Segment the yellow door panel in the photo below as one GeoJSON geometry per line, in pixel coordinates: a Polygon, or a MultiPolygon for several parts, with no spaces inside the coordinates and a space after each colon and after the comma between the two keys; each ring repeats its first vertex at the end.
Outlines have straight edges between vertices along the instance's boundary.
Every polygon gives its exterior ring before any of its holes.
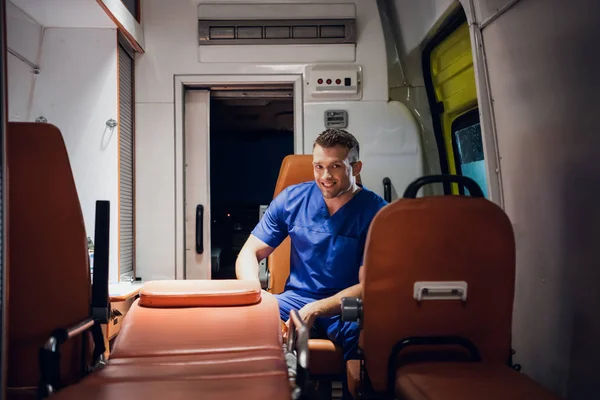
{"type": "MultiPolygon", "coordinates": [[[[434,90],[436,102],[443,104],[443,112],[439,115],[448,163],[448,167],[451,174],[457,174],[451,127],[455,119],[477,107],[477,97],[470,36],[466,21],[435,47],[430,54],[431,72],[431,78],[434,90]]],[[[452,185],[452,193],[458,193],[457,185],[452,185]]]]}

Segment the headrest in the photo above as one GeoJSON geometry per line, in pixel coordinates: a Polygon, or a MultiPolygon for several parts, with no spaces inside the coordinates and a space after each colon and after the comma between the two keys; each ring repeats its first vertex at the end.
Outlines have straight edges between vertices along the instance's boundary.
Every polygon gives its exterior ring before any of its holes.
{"type": "MultiPolygon", "coordinates": [[[[288,155],[283,159],[274,193],[274,198],[287,187],[293,185],[314,180],[313,165],[312,166],[313,155],[301,155],[295,154],[293,155],[288,155]]],[[[361,185],[361,179],[359,174],[357,177],[357,183],[361,185]]]]}
{"type": "Polygon", "coordinates": [[[176,280],[150,281],[141,288],[139,304],[141,306],[157,308],[180,307],[240,306],[256,304],[261,300],[262,293],[259,281],[231,280],[176,280]]]}
{"type": "Polygon", "coordinates": [[[312,155],[288,155],[283,159],[280,170],[275,189],[274,198],[287,187],[293,185],[314,180],[314,176],[312,162],[312,155]]]}

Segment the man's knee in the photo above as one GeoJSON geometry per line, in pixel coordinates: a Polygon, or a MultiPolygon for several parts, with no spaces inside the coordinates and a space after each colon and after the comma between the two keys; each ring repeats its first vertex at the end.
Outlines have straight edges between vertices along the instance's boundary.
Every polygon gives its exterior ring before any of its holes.
{"type": "Polygon", "coordinates": [[[357,351],[358,347],[358,342],[360,334],[360,328],[356,322],[342,322],[336,317],[334,321],[328,328],[328,337],[338,346],[342,348],[344,355],[344,360],[357,359],[358,355],[357,351]]]}

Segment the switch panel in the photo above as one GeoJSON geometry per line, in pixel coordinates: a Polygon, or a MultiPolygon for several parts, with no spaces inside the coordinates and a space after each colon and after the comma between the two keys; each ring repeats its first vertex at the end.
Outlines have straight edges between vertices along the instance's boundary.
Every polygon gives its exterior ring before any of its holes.
{"type": "Polygon", "coordinates": [[[315,65],[307,67],[306,75],[308,90],[308,96],[312,99],[327,99],[331,100],[335,99],[344,100],[358,100],[362,97],[361,82],[361,67],[354,65],[334,66],[336,65],[315,65]]]}

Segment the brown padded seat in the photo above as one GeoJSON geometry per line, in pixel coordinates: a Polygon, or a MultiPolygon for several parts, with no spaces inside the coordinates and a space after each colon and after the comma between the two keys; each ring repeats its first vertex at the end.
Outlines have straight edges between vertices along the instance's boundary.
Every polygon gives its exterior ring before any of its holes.
{"type": "MultiPolygon", "coordinates": [[[[8,262],[10,266],[7,284],[7,302],[8,306],[7,337],[8,368],[7,373],[8,398],[24,398],[23,388],[34,388],[28,392],[35,398],[35,389],[40,379],[38,365],[39,350],[55,329],[72,327],[90,316],[91,284],[85,225],[65,145],[60,131],[50,124],[10,122],[7,131],[7,193],[9,205],[7,219],[8,262]]],[[[63,383],[73,383],[82,377],[81,364],[81,337],[76,337],[61,346],[61,374],[63,383]]]]}
{"type": "MultiPolygon", "coordinates": [[[[280,194],[286,187],[297,184],[314,180],[314,176],[312,162],[312,155],[288,155],[283,159],[278,178],[276,184],[273,198],[280,194]]],[[[290,272],[290,263],[291,241],[288,235],[284,240],[267,258],[267,264],[270,274],[270,285],[269,292],[276,294],[283,293],[285,284],[290,272]]]]}
{"type": "Polygon", "coordinates": [[[363,329],[361,333],[361,343],[370,380],[375,390],[384,391],[387,386],[387,361],[394,344],[401,339],[418,336],[459,336],[469,339],[478,347],[483,361],[501,365],[507,363],[511,350],[511,334],[515,271],[515,245],[511,223],[501,208],[486,199],[460,196],[436,196],[413,199],[401,199],[383,208],[373,220],[366,242],[363,299],[363,329]],[[414,297],[414,283],[426,281],[467,281],[467,300],[425,300],[418,302],[414,297]]]}
{"type": "MultiPolygon", "coordinates": [[[[497,399],[557,399],[559,398],[526,376],[515,371],[507,366],[510,354],[515,273],[515,244],[511,221],[501,208],[482,197],[448,196],[399,199],[385,207],[374,218],[367,237],[363,286],[363,326],[359,344],[364,353],[366,372],[375,392],[395,391],[397,398],[408,400],[497,399]],[[479,350],[481,362],[449,362],[448,357],[457,347],[410,346],[400,353],[395,382],[388,382],[388,360],[395,344],[407,337],[458,336],[470,340],[479,350]],[[418,283],[433,289],[426,294],[435,295],[440,283],[446,286],[447,294],[457,295],[448,291],[459,287],[457,283],[467,283],[465,297],[447,297],[418,300],[418,283]]],[[[355,394],[360,384],[360,361],[347,362],[347,374],[351,393],[355,394]]]]}
{"type": "Polygon", "coordinates": [[[207,306],[242,306],[255,304],[260,301],[262,292],[259,282],[239,280],[178,280],[174,281],[152,281],[147,283],[141,288],[139,305],[147,307],[184,307],[207,306]]]}
{"type": "Polygon", "coordinates": [[[311,363],[310,372],[313,375],[334,375],[343,373],[344,363],[343,354],[340,348],[336,347],[332,341],[328,339],[309,339],[310,363],[311,363]]]}
{"type": "Polygon", "coordinates": [[[403,367],[398,371],[395,389],[399,399],[422,400],[460,400],[471,399],[504,400],[508,399],[515,400],[559,400],[560,398],[525,375],[515,371],[507,366],[477,363],[423,363],[403,367]]]}

